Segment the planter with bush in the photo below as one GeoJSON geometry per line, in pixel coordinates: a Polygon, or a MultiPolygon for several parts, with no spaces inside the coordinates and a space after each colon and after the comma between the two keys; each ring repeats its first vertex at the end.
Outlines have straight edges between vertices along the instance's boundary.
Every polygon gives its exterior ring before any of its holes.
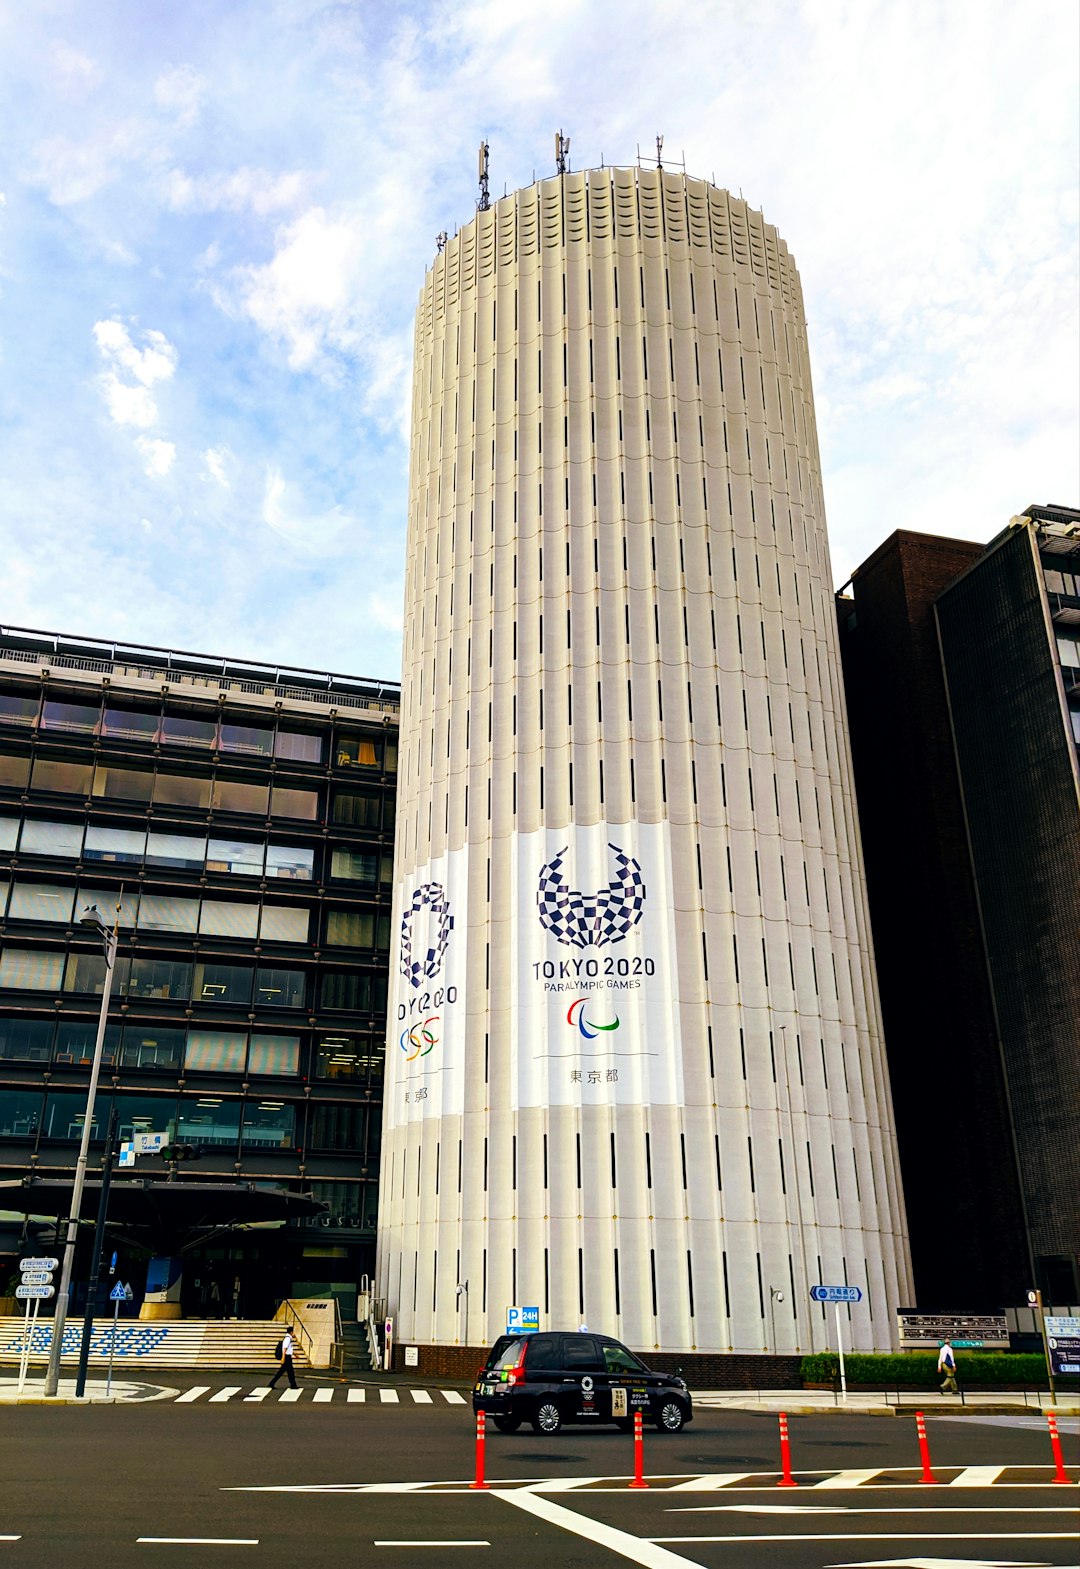
{"type": "MultiPolygon", "coordinates": [[[[937,1370],[937,1354],[916,1352],[884,1354],[851,1353],[844,1357],[848,1387],[878,1390],[928,1389],[941,1386],[942,1377],[937,1370]]],[[[970,1390],[1043,1389],[1048,1387],[1045,1360],[1039,1353],[969,1352],[957,1351],[957,1380],[961,1388],[970,1390]]],[[[835,1351],[806,1355],[801,1361],[801,1374],[805,1386],[831,1388],[839,1385],[839,1360],[835,1351]]]]}

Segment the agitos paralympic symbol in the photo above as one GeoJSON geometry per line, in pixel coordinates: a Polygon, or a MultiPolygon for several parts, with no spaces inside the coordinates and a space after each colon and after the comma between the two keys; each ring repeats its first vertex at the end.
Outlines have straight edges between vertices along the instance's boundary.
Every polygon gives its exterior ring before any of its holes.
{"type": "Polygon", "coordinates": [[[588,999],[583,997],[576,1000],[570,1007],[567,1014],[567,1024],[576,1025],[582,1036],[587,1039],[594,1039],[600,1031],[612,1031],[618,1028],[620,1021],[617,1014],[613,1023],[604,1024],[596,1023],[586,1018],[585,1013],[585,1005],[588,999]]]}
{"type": "Polygon", "coordinates": [[[406,1054],[406,1061],[411,1061],[428,1054],[439,1041],[439,1036],[430,1028],[439,1022],[439,1015],[433,1015],[402,1032],[399,1041],[401,1048],[406,1054]]]}

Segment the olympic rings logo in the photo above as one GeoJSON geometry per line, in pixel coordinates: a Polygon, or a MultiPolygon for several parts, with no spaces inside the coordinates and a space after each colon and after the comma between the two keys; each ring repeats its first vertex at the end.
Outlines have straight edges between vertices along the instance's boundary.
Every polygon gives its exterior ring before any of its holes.
{"type": "Polygon", "coordinates": [[[422,1022],[403,1031],[399,1039],[400,1048],[406,1053],[406,1061],[410,1062],[428,1054],[439,1041],[439,1036],[430,1028],[439,1022],[439,1015],[426,1017],[422,1022]]]}

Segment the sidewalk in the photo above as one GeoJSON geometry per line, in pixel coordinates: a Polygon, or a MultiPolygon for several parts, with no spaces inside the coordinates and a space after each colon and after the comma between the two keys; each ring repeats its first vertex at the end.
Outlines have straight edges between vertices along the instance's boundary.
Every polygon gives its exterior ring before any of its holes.
{"type": "Polygon", "coordinates": [[[831,1391],[803,1389],[763,1391],[691,1389],[695,1407],[703,1409],[721,1409],[806,1415],[838,1413],[884,1415],[909,1414],[921,1409],[926,1415],[1000,1414],[1053,1412],[1058,1415],[1080,1415],[1080,1397],[1073,1393],[1059,1394],[1056,1406],[1047,1392],[966,1392],[963,1397],[943,1396],[937,1391],[850,1391],[845,1397],[831,1391]]]}
{"type": "Polygon", "coordinates": [[[0,1404],[62,1405],[83,1405],[93,1403],[116,1403],[161,1400],[173,1398],[179,1393],[178,1388],[113,1378],[110,1393],[106,1395],[107,1380],[103,1378],[87,1378],[84,1397],[78,1400],[75,1395],[76,1378],[68,1376],[60,1378],[56,1397],[47,1397],[44,1392],[45,1382],[43,1377],[28,1376],[22,1392],[18,1392],[18,1377],[0,1377],[0,1404]]]}

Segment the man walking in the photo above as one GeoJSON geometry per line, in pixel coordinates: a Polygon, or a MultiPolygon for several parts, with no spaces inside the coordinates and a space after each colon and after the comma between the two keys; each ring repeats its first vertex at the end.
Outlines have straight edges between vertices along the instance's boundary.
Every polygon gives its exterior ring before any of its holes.
{"type": "Polygon", "coordinates": [[[944,1374],[944,1381],[941,1386],[941,1393],[959,1394],[956,1378],[956,1361],[951,1343],[947,1338],[940,1348],[937,1367],[939,1375],[944,1374]]]}
{"type": "Polygon", "coordinates": [[[273,1389],[283,1373],[287,1373],[290,1388],[294,1389],[298,1387],[293,1364],[294,1341],[291,1329],[285,1328],[280,1344],[280,1364],[269,1384],[268,1388],[273,1389]]]}

